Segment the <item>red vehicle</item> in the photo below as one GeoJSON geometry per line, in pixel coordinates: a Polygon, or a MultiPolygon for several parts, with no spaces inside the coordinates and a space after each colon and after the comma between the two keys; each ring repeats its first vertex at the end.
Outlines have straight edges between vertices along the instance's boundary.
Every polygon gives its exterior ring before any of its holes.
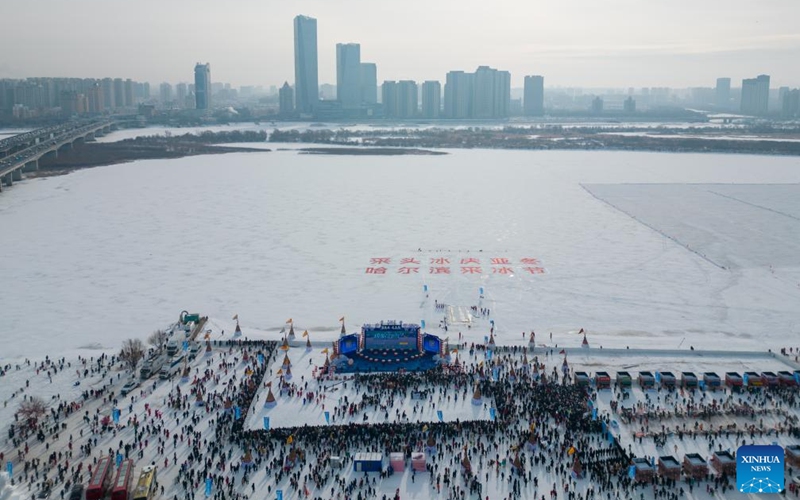
{"type": "Polygon", "coordinates": [[[129,459],[126,459],[121,462],[114,481],[111,496],[111,500],[128,500],[130,491],[134,469],[133,461],[129,459]]]}
{"type": "Polygon", "coordinates": [[[105,497],[110,487],[112,479],[112,458],[109,456],[104,456],[99,460],[96,468],[93,473],[86,490],[86,500],[99,500],[105,497]]]}

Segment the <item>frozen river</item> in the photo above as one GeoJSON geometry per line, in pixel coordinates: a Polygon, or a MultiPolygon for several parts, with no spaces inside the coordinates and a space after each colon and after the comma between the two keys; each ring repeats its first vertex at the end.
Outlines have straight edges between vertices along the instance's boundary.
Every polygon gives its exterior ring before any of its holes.
{"type": "Polygon", "coordinates": [[[800,332],[800,190],[800,161],[796,158],[721,155],[543,151],[457,150],[446,156],[305,156],[293,150],[137,162],[78,171],[69,175],[21,182],[0,194],[0,237],[5,258],[0,261],[1,359],[57,353],[77,349],[117,348],[125,337],[142,336],[176,319],[183,308],[224,319],[238,313],[244,326],[278,331],[290,317],[301,331],[334,332],[345,315],[349,329],[382,319],[425,320],[433,332],[444,314],[429,306],[435,300],[454,306],[455,318],[473,304],[491,308],[499,338],[516,339],[525,331],[566,333],[586,327],[594,344],[675,347],[682,341],[700,347],[762,348],[788,345],[800,332]],[[740,184],[712,190],[711,184],[740,184]]]}

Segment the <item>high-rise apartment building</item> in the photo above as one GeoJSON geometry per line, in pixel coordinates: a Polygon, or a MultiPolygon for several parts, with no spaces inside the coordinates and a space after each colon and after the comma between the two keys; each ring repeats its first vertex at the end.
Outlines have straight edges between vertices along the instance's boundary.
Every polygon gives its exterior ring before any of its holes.
{"type": "Polygon", "coordinates": [[[768,114],[770,75],[760,75],[756,78],[750,79],[744,79],[742,82],[742,91],[740,109],[743,114],[760,115],[768,114]]]}
{"type": "Polygon", "coordinates": [[[279,90],[279,114],[285,117],[294,114],[294,93],[292,87],[286,81],[279,90]]]}
{"type": "Polygon", "coordinates": [[[162,104],[166,104],[170,103],[173,99],[172,91],[173,91],[171,84],[165,82],[160,85],[159,91],[160,89],[160,100],[162,104]]]}
{"type": "Polygon", "coordinates": [[[409,80],[405,80],[397,82],[397,118],[412,118],[416,116],[418,107],[418,88],[416,82],[409,80]]]}
{"type": "Polygon", "coordinates": [[[592,100],[591,107],[591,112],[594,114],[599,114],[603,113],[604,107],[604,101],[601,97],[597,96],[592,100]]]}
{"type": "Polygon", "coordinates": [[[337,79],[337,99],[341,104],[343,109],[351,109],[359,107],[361,103],[360,86],[361,72],[360,49],[360,45],[355,43],[338,43],[336,47],[337,79]]]}
{"type": "Polygon", "coordinates": [[[104,78],[101,83],[103,95],[103,101],[105,109],[112,109],[115,107],[114,90],[113,80],[110,78],[104,78]]]}
{"type": "Polygon", "coordinates": [[[730,88],[731,90],[731,78],[724,77],[722,78],[717,78],[715,90],[715,107],[720,110],[724,110],[729,109],[730,105],[731,95],[730,88]]]}
{"type": "Polygon", "coordinates": [[[422,106],[421,113],[423,118],[439,118],[441,107],[441,86],[439,81],[425,81],[422,85],[422,106]]]}
{"type": "Polygon", "coordinates": [[[523,108],[525,116],[542,116],[544,113],[544,103],[543,76],[534,75],[532,76],[525,76],[524,81],[523,108]]]}
{"type": "Polygon", "coordinates": [[[448,118],[457,119],[461,119],[470,118],[472,110],[473,81],[474,75],[463,71],[449,71],[446,76],[446,81],[444,91],[444,116],[448,118]]]}
{"type": "Polygon", "coordinates": [[[113,108],[121,108],[125,106],[124,99],[124,81],[120,78],[115,78],[113,82],[114,90],[114,99],[113,108]]]}
{"type": "Polygon", "coordinates": [[[781,98],[781,107],[782,115],[787,118],[795,117],[800,115],[800,89],[794,89],[792,90],[787,90],[781,98]]]}
{"type": "Polygon", "coordinates": [[[481,66],[473,73],[466,73],[462,71],[452,71],[447,74],[444,92],[444,116],[448,118],[462,119],[466,118],[483,119],[505,118],[509,116],[511,97],[511,79],[509,71],[501,71],[485,66],[481,66]]]}
{"type": "Polygon", "coordinates": [[[362,103],[372,105],[377,103],[377,69],[375,63],[361,63],[360,68],[360,91],[362,103]]]}
{"type": "Polygon", "coordinates": [[[195,107],[199,110],[208,110],[211,106],[211,86],[210,65],[209,63],[203,64],[197,63],[195,67],[195,107]]]}
{"type": "Polygon", "coordinates": [[[500,118],[507,117],[509,113],[510,97],[510,73],[506,71],[501,71],[485,66],[479,66],[474,75],[473,91],[472,118],[482,119],[487,118],[500,118]]]}
{"type": "Polygon", "coordinates": [[[126,79],[124,83],[124,103],[125,107],[132,107],[135,105],[134,90],[134,82],[130,79],[126,79]]]}
{"type": "Polygon", "coordinates": [[[175,85],[175,97],[178,108],[182,108],[187,107],[186,103],[188,92],[188,87],[186,83],[182,82],[175,85]]]}
{"type": "Polygon", "coordinates": [[[301,15],[294,18],[294,47],[295,79],[294,92],[297,112],[302,115],[311,115],[319,98],[318,69],[317,42],[317,19],[301,15]]]}
{"type": "Polygon", "coordinates": [[[384,117],[389,118],[393,118],[397,117],[397,82],[393,81],[384,81],[381,88],[383,112],[384,117]]]}
{"type": "Polygon", "coordinates": [[[88,112],[94,114],[99,114],[103,112],[104,108],[104,98],[101,83],[94,83],[87,91],[86,97],[87,95],[88,112]]]}

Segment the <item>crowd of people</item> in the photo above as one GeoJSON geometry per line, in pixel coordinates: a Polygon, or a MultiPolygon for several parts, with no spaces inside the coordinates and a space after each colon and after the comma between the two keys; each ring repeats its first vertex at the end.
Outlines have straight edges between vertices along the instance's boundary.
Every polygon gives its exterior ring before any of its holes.
{"type": "MultiPolygon", "coordinates": [[[[741,393],[690,391],[653,392],[626,407],[623,390],[615,389],[613,411],[597,411],[598,393],[572,383],[568,361],[550,350],[535,353],[521,346],[460,345],[449,361],[457,370],[440,367],[429,371],[289,379],[271,368],[285,357],[279,342],[240,340],[214,343],[214,349],[181,375],[181,382],[170,381],[168,392],[154,383],[124,397],[116,393],[124,367],[116,356],[81,359],[75,367],[64,359],[31,365],[40,381],[58,373],[74,372],[78,381],[93,376],[100,381],[85,389],[78,401],[57,400],[42,421],[33,426],[18,422],[9,442],[21,471],[17,479],[27,484],[29,492],[62,486],[57,493],[63,499],[74,482],[86,482],[102,454],[147,461],[169,472],[157,487],[164,498],[195,500],[210,480],[210,498],[221,500],[270,497],[279,488],[287,495],[317,500],[399,500],[401,492],[382,484],[392,472],[387,468],[376,474],[349,472],[358,452],[402,453],[407,464],[416,452],[426,453],[425,472],[409,472],[409,480],[428,488],[432,497],[451,499],[612,499],[646,497],[676,499],[701,487],[694,481],[683,483],[657,476],[651,483],[628,476],[635,454],[630,437],[611,434],[612,421],[623,417],[635,440],[652,439],[662,447],[670,437],[707,439],[711,450],[721,437],[753,442],[757,436],[782,434],[800,438],[797,391],[788,388],[741,393]],[[259,429],[248,427],[249,418],[262,410],[258,394],[274,390],[286,398],[303,398],[303,403],[330,411],[333,424],[259,429]],[[492,419],[419,423],[410,416],[423,408],[440,407],[450,399],[473,400],[482,409],[493,408],[492,419]],[[748,425],[731,425],[724,418],[733,416],[751,420],[748,425]],[[109,410],[119,411],[118,421],[109,422],[109,410]],[[381,414],[382,423],[366,417],[381,414]],[[778,425],[764,419],[781,419],[778,425]]],[[[704,483],[708,495],[731,488],[730,478],[714,474],[704,483]]],[[[26,398],[30,382],[14,396],[26,398]]]]}

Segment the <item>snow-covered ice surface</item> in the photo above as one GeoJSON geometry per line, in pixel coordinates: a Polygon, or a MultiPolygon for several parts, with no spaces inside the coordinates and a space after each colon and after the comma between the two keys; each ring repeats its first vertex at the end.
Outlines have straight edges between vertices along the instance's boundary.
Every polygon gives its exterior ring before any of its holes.
{"type": "MultiPolygon", "coordinates": [[[[139,162],[77,171],[70,175],[22,181],[0,195],[0,223],[6,259],[0,260],[3,360],[84,349],[117,349],[124,337],[142,337],[187,309],[223,319],[239,312],[243,325],[276,332],[290,316],[316,340],[334,339],[343,315],[349,330],[382,319],[425,320],[433,334],[445,313],[434,309],[434,300],[455,306],[491,308],[499,341],[506,342],[531,329],[565,336],[584,326],[596,346],[676,346],[686,337],[685,346],[745,349],[785,346],[800,330],[800,279],[788,248],[797,248],[800,231],[786,232],[797,221],[729,198],[736,198],[788,214],[797,214],[800,197],[791,196],[793,186],[763,187],[718,187],[723,196],[675,184],[791,184],[800,182],[800,162],[797,158],[687,154],[455,150],[444,156],[383,157],[302,155],[290,150],[139,162]],[[730,261],[761,255],[754,265],[722,269],[676,242],[592,196],[581,184],[659,183],[625,191],[635,198],[636,208],[661,221],[673,216],[648,213],[646,200],[669,210],[686,194],[692,201],[674,209],[703,222],[703,239],[709,247],[730,237],[730,225],[746,236],[763,231],[763,238],[747,239],[724,251],[730,261]],[[520,260],[537,259],[545,273],[529,274],[520,260]],[[772,269],[765,243],[785,242],[787,249],[775,247],[772,269]],[[715,222],[728,216],[742,216],[720,228],[715,222]],[[434,267],[450,267],[450,274],[430,274],[434,267]],[[480,273],[466,275],[461,267],[480,267],[480,273]],[[389,266],[371,264],[378,258],[391,258],[389,266]],[[510,265],[492,265],[493,258],[508,259],[510,265]],[[386,274],[367,274],[375,267],[386,267],[386,274]],[[420,265],[404,266],[401,259],[416,259],[420,265]],[[400,267],[420,267],[404,275],[400,267]],[[461,264],[479,258],[479,265],[461,264]]],[[[481,339],[487,332],[488,322],[462,333],[481,339]]]]}
{"type": "MultiPolygon", "coordinates": [[[[455,394],[453,399],[444,401],[440,404],[433,404],[427,397],[423,400],[412,399],[410,392],[404,399],[383,397],[381,404],[385,406],[395,405],[397,412],[408,412],[405,418],[395,415],[394,410],[388,413],[388,419],[385,413],[372,411],[362,412],[343,418],[337,418],[330,410],[333,403],[340,404],[346,396],[350,402],[359,402],[363,394],[355,390],[351,381],[349,388],[346,380],[332,380],[313,385],[314,391],[325,394],[332,425],[344,425],[351,422],[355,423],[432,422],[439,422],[437,411],[442,411],[442,421],[447,422],[490,419],[489,407],[493,405],[488,399],[479,405],[472,405],[472,391],[465,398],[455,394]]],[[[263,429],[263,418],[269,416],[271,428],[298,427],[305,425],[322,425],[326,423],[324,404],[307,404],[302,397],[291,397],[280,394],[276,384],[273,393],[278,404],[273,408],[264,408],[269,392],[263,390],[254,402],[253,409],[247,423],[248,427],[254,429],[263,429]]],[[[308,351],[301,345],[286,352],[291,362],[292,382],[297,383],[314,380],[315,368],[323,365],[325,356],[320,349],[308,351]]],[[[270,373],[277,374],[282,369],[283,355],[279,355],[270,369],[270,373]]]]}
{"type": "MultiPolygon", "coordinates": [[[[257,155],[241,154],[140,162],[78,171],[71,175],[22,181],[0,195],[0,225],[6,257],[0,264],[2,310],[0,362],[11,367],[0,381],[0,447],[21,475],[21,464],[5,433],[21,398],[33,395],[73,402],[87,388],[118,392],[129,376],[118,365],[84,377],[71,366],[50,375],[18,360],[26,356],[39,363],[46,354],[74,364],[78,357],[117,351],[123,338],[140,337],[175,320],[183,308],[209,315],[210,340],[231,340],[237,312],[246,338],[275,340],[292,317],[297,338],[289,352],[298,388],[323,361],[322,348],[338,337],[342,315],[348,332],[380,319],[426,320],[427,330],[456,341],[482,343],[493,322],[498,345],[528,345],[523,332],[537,331],[536,356],[547,374],[561,366],[564,347],[573,370],[619,370],[765,371],[797,368],[787,359],[770,357],[764,351],[795,343],[800,325],[798,266],[791,253],[778,248],[768,264],[764,241],[796,248],[800,234],[785,234],[800,209],[793,185],[800,182],[800,162],[795,158],[602,152],[537,152],[457,150],[446,156],[361,157],[301,155],[290,149],[257,155]],[[470,322],[440,330],[439,321],[449,312],[471,313],[470,322]],[[723,347],[762,354],[704,355],[698,349],[723,347]],[[580,350],[580,327],[588,328],[592,350],[580,350]],[[681,217],[648,209],[648,199],[656,206],[677,210],[681,217]],[[308,330],[314,346],[306,353],[302,331],[308,330]],[[680,347],[675,353],[635,350],[680,347]],[[737,238],[746,240],[737,246],[716,244],[737,238]],[[725,269],[709,261],[716,257],[730,263],[725,269]],[[723,225],[724,217],[737,217],[737,224],[723,225]],[[490,308],[488,317],[470,309],[490,308]]],[[[187,461],[186,418],[165,406],[171,391],[190,386],[174,381],[151,381],[120,400],[121,429],[92,435],[82,413],[109,415],[114,404],[103,393],[63,420],[79,446],[90,436],[98,439],[92,458],[133,439],[131,416],[181,437],[181,444],[160,452],[157,434],[151,434],[136,467],[157,461],[165,498],[185,497],[182,486],[174,484],[180,462],[187,461]],[[163,421],[152,415],[153,408],[166,412],[163,421]]],[[[251,428],[259,428],[267,415],[273,425],[325,425],[322,404],[338,405],[340,396],[362,397],[341,381],[310,383],[315,395],[324,390],[324,403],[279,394],[276,369],[284,355],[269,359],[273,373],[256,382],[261,387],[251,407],[242,409],[251,428]],[[277,407],[265,410],[266,382],[276,387],[277,407]]],[[[209,356],[201,355],[191,363],[193,377],[214,370],[204,389],[217,403],[247,376],[240,351],[215,348],[209,356]]],[[[437,398],[414,416],[415,399],[398,400],[394,407],[420,423],[459,418],[487,420],[486,407],[467,405],[461,392],[458,402],[437,398]]],[[[428,473],[413,475],[409,470],[378,482],[379,492],[419,500],[439,497],[428,473]]],[[[510,495],[509,483],[482,458],[476,461],[485,495],[494,500],[510,495]]],[[[260,469],[249,477],[261,498],[281,487],[287,500],[300,497],[286,479],[260,469]]],[[[620,442],[642,456],[658,452],[652,440],[632,441],[637,426],[620,423],[620,442]]],[[[679,456],[694,450],[708,456],[708,441],[689,442],[669,435],[664,447],[679,456]]],[[[213,439],[215,413],[193,408],[201,437],[213,439]]],[[[65,432],[48,447],[31,438],[31,457],[68,449],[65,432]]],[[[531,469],[544,495],[561,476],[539,467],[531,469]]],[[[444,468],[466,439],[476,445],[482,438],[473,434],[440,445],[453,447],[438,463],[444,468]]],[[[614,391],[601,391],[597,401],[602,415],[609,413],[614,391]]],[[[469,365],[489,361],[482,351],[457,353],[469,365]]],[[[521,354],[500,353],[505,367],[520,362],[521,354]]],[[[338,472],[346,481],[360,479],[350,465],[338,472]]],[[[515,422],[508,430],[518,436],[526,432],[528,422],[515,422]]],[[[647,399],[635,388],[623,407],[647,399]]],[[[713,446],[734,447],[737,440],[721,437],[713,446]]],[[[709,498],[702,485],[686,498],[709,498]]],[[[584,493],[591,482],[581,479],[572,489],[584,493]]],[[[331,483],[311,495],[328,498],[331,483]]],[[[188,491],[202,497],[201,478],[188,491]]],[[[232,448],[231,465],[239,462],[242,450],[232,448]]],[[[733,416],[713,424],[747,423],[733,416]]],[[[510,458],[509,441],[498,450],[510,458]]],[[[724,498],[750,498],[729,491],[724,498]]],[[[87,460],[77,450],[73,461],[87,460]]],[[[376,410],[369,419],[384,419],[376,410]]]]}
{"type": "Polygon", "coordinates": [[[19,486],[12,486],[10,478],[6,472],[0,472],[0,500],[20,500],[25,498],[25,494],[19,486]]]}

